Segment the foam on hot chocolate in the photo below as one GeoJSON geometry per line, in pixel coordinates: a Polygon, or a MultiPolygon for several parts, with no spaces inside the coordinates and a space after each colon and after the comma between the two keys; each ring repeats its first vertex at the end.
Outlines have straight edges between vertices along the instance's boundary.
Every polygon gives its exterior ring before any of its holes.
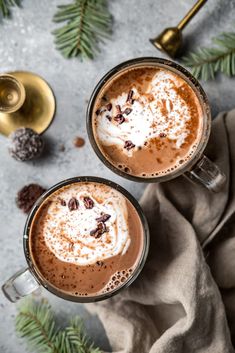
{"type": "Polygon", "coordinates": [[[97,136],[102,144],[109,145],[117,145],[123,148],[124,153],[131,154],[140,147],[144,147],[144,144],[153,138],[159,137],[162,133],[167,134],[168,139],[175,141],[176,148],[180,148],[185,141],[190,132],[187,127],[187,123],[191,118],[191,114],[188,106],[182,97],[178,95],[175,89],[180,84],[170,72],[158,71],[153,78],[146,93],[152,96],[152,100],[148,101],[146,95],[142,95],[135,87],[130,87],[133,94],[132,98],[134,101],[132,105],[127,99],[128,93],[124,92],[116,98],[110,100],[112,107],[108,114],[111,118],[111,122],[107,117],[107,111],[104,104],[101,108],[100,118],[97,121],[97,136]],[[118,113],[117,106],[121,107],[125,121],[121,124],[115,121],[115,117],[118,113]],[[122,147],[128,139],[136,146],[133,149],[127,150],[122,147]],[[128,114],[124,114],[126,109],[128,114]],[[130,113],[128,109],[131,109],[130,113]]]}
{"type": "Polygon", "coordinates": [[[96,140],[102,151],[112,164],[121,168],[126,168],[130,174],[153,176],[160,173],[167,173],[174,168],[181,166],[183,161],[187,161],[196,149],[202,127],[201,119],[202,113],[199,100],[188,83],[179,76],[169,70],[148,68],[139,68],[130,70],[109,84],[101,93],[102,97],[98,98],[94,113],[93,126],[96,140]],[[140,168],[141,163],[139,162],[141,158],[150,159],[151,168],[140,168]],[[160,162],[153,159],[148,153],[150,149],[160,162]],[[161,153],[155,153],[155,150],[161,150],[161,153]],[[170,157],[168,163],[166,154],[170,157]],[[144,157],[143,150],[147,152],[144,157]],[[135,158],[135,162],[130,160],[135,158]]]}
{"type": "Polygon", "coordinates": [[[142,223],[136,209],[123,194],[107,185],[93,182],[79,182],[64,186],[50,195],[43,203],[37,211],[32,222],[29,239],[31,258],[37,271],[47,282],[61,291],[76,296],[94,296],[112,291],[126,282],[136,269],[142,255],[144,244],[144,233],[142,223]]]}
{"type": "Polygon", "coordinates": [[[48,215],[47,221],[43,223],[43,230],[45,241],[48,247],[59,260],[76,264],[81,266],[93,264],[98,261],[102,261],[110,257],[125,253],[129,246],[130,238],[128,231],[126,202],[123,196],[115,190],[111,189],[102,194],[102,188],[100,188],[99,196],[95,190],[88,190],[86,185],[81,185],[78,191],[73,189],[61,192],[59,198],[55,198],[49,206],[47,211],[48,215]],[[76,204],[74,211],[69,206],[70,200],[74,200],[76,204]],[[94,231],[100,226],[102,227],[101,232],[97,231],[97,236],[94,231]]]}

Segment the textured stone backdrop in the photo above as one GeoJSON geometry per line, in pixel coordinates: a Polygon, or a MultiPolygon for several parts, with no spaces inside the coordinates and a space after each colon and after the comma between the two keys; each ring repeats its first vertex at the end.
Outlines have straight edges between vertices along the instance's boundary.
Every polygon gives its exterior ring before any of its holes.
{"type": "MultiPolygon", "coordinates": [[[[51,20],[57,5],[68,2],[68,0],[23,0],[23,9],[13,9],[13,20],[5,21],[0,20],[0,72],[19,69],[33,71],[43,76],[52,86],[57,99],[57,113],[53,123],[45,135],[49,151],[47,156],[35,162],[22,164],[11,159],[7,152],[7,139],[0,135],[0,284],[25,264],[22,247],[22,232],[26,217],[15,207],[15,195],[19,188],[30,182],[37,182],[46,187],[68,177],[80,175],[99,175],[118,182],[139,198],[144,188],[143,184],[129,182],[115,175],[102,165],[92,150],[87,140],[85,125],[85,113],[87,101],[94,86],[105,72],[122,61],[139,56],[163,56],[147,41],[167,26],[176,25],[195,0],[110,0],[110,9],[114,17],[113,36],[102,49],[95,61],[82,62],[77,59],[67,61],[55,50],[51,33],[55,26],[51,20]],[[78,150],[73,147],[72,141],[76,134],[86,139],[86,146],[78,150]],[[65,152],[59,152],[59,144],[65,144],[65,152]]],[[[234,30],[235,0],[210,0],[185,31],[186,48],[194,48],[199,45],[206,45],[210,43],[210,38],[226,30],[234,30]]],[[[8,302],[0,292],[0,353],[25,353],[25,345],[15,337],[14,327],[15,305],[8,302]]],[[[215,82],[202,83],[210,99],[213,114],[234,107],[235,80],[220,76],[215,82]]],[[[101,326],[97,318],[91,318],[82,305],[65,302],[43,291],[42,294],[47,296],[61,318],[76,312],[88,319],[87,324],[90,333],[101,347],[108,349],[108,343],[101,326]]]]}

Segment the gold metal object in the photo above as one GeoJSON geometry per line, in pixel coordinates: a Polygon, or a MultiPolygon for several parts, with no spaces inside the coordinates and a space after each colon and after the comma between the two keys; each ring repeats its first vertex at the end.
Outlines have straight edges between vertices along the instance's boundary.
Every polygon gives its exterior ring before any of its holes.
{"type": "Polygon", "coordinates": [[[49,126],[53,119],[55,112],[55,99],[52,90],[46,81],[34,73],[22,71],[15,71],[0,76],[0,133],[6,136],[20,127],[28,127],[40,134],[44,132],[49,126]]]}
{"type": "Polygon", "coordinates": [[[25,90],[23,85],[11,75],[7,74],[4,74],[0,75],[0,112],[11,113],[12,113],[18,110],[23,104],[25,100],[25,90]]]}
{"type": "Polygon", "coordinates": [[[198,0],[196,3],[179,23],[176,27],[173,27],[167,28],[159,35],[153,39],[150,39],[150,42],[158,49],[173,58],[177,56],[179,54],[180,50],[182,47],[182,31],[184,28],[189,22],[196,14],[207,1],[208,0],[198,0]]]}

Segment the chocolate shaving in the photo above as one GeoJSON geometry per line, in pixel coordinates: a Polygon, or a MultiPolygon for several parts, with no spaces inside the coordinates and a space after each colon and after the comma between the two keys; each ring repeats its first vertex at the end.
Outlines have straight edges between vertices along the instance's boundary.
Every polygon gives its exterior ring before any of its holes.
{"type": "Polygon", "coordinates": [[[109,111],[111,111],[112,107],[112,103],[108,103],[106,106],[106,109],[109,111]]]}
{"type": "Polygon", "coordinates": [[[124,114],[129,115],[132,111],[132,109],[130,108],[126,108],[123,113],[124,114]]]}
{"type": "Polygon", "coordinates": [[[125,140],[124,148],[128,150],[128,151],[136,146],[135,145],[135,144],[132,143],[132,141],[128,140],[126,142],[125,140]]]}
{"type": "Polygon", "coordinates": [[[95,219],[99,222],[103,222],[103,223],[107,221],[111,216],[112,215],[107,214],[103,214],[99,217],[95,219]]]}
{"type": "Polygon", "coordinates": [[[74,197],[73,197],[69,200],[68,205],[68,207],[70,211],[77,210],[79,206],[79,204],[78,200],[74,197]]]}
{"type": "Polygon", "coordinates": [[[83,201],[84,203],[85,208],[88,209],[92,209],[94,206],[94,201],[89,197],[84,197],[83,201]]]}
{"type": "Polygon", "coordinates": [[[133,90],[130,90],[128,94],[126,102],[128,102],[132,104],[133,104],[133,99],[132,99],[134,92],[133,90]]]}
{"type": "Polygon", "coordinates": [[[118,122],[119,125],[123,123],[124,121],[125,123],[125,119],[123,115],[121,114],[119,114],[115,116],[114,119],[117,123],[118,122]]]}
{"type": "Polygon", "coordinates": [[[99,223],[98,222],[97,228],[91,231],[90,234],[90,235],[95,237],[96,239],[101,237],[101,235],[107,231],[107,227],[106,227],[105,223],[101,223],[103,222],[99,223]]]}

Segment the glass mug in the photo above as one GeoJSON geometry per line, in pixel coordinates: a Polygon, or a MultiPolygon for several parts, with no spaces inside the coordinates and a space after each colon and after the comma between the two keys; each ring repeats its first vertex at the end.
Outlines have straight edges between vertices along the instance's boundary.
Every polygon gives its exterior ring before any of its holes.
{"type": "Polygon", "coordinates": [[[207,97],[199,82],[184,68],[178,64],[172,61],[164,59],[151,57],[142,57],[127,61],[118,65],[109,71],[99,82],[95,88],[88,103],[87,114],[87,129],[90,142],[95,152],[102,162],[115,173],[130,180],[141,182],[163,182],[177,177],[183,175],[194,181],[199,182],[209,189],[215,192],[219,191],[225,183],[226,179],[225,175],[220,171],[219,167],[207,158],[203,153],[207,145],[211,128],[211,113],[207,97]],[[131,69],[138,68],[146,68],[149,67],[164,68],[171,71],[182,78],[190,86],[197,97],[200,103],[203,114],[203,124],[201,137],[197,147],[191,158],[180,167],[162,176],[144,177],[131,175],[113,165],[105,156],[100,149],[96,141],[93,129],[93,116],[96,103],[99,94],[110,81],[121,75],[131,69]]]}
{"type": "Polygon", "coordinates": [[[137,277],[143,268],[147,257],[149,246],[149,230],[146,218],[140,206],[133,196],[123,188],[117,184],[106,179],[95,177],[74,177],[58,183],[45,192],[36,202],[28,216],[24,229],[23,242],[24,253],[28,266],[29,267],[19,271],[5,282],[1,289],[9,301],[15,302],[31,293],[42,286],[55,295],[64,299],[76,302],[94,302],[106,299],[118,293],[123,289],[129,286],[137,277]],[[34,264],[30,254],[29,239],[30,229],[37,211],[44,201],[52,194],[56,191],[68,185],[81,182],[92,182],[106,185],[118,191],[129,201],[136,211],[142,226],[143,234],[143,245],[141,254],[138,263],[124,283],[111,291],[93,296],[78,296],[66,293],[49,283],[40,273],[40,272],[34,264]]]}

